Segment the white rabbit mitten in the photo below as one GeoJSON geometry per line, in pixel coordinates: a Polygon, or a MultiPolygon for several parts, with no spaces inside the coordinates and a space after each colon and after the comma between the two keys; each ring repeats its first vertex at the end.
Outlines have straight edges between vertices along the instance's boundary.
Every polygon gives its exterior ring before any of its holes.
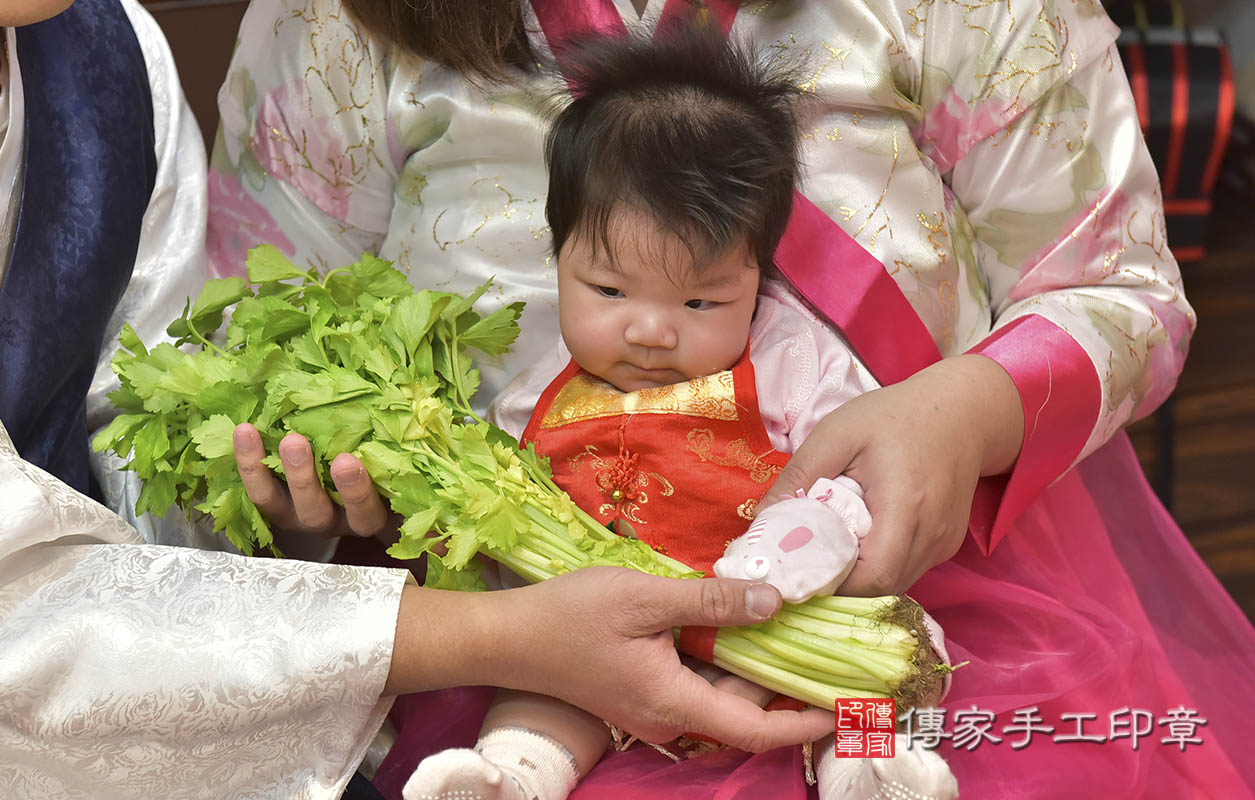
{"type": "Polygon", "coordinates": [[[850,572],[857,558],[859,542],[870,532],[871,518],[864,502],[862,487],[852,479],[842,476],[835,479],[820,479],[806,492],[763,509],[746,533],[729,543],[724,554],[713,566],[718,577],[764,580],[777,588],[786,602],[799,603],[819,594],[831,594],[850,572]]]}

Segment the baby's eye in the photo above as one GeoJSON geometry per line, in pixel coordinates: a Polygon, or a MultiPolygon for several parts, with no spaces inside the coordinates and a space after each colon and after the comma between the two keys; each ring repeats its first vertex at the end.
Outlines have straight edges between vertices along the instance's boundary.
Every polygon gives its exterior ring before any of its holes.
{"type": "Polygon", "coordinates": [[[617,288],[606,286],[595,286],[596,290],[603,296],[609,298],[615,298],[623,296],[623,293],[617,288]]]}
{"type": "Polygon", "coordinates": [[[707,300],[697,299],[686,301],[685,306],[688,308],[698,310],[708,310],[719,304],[715,302],[707,300]]]}

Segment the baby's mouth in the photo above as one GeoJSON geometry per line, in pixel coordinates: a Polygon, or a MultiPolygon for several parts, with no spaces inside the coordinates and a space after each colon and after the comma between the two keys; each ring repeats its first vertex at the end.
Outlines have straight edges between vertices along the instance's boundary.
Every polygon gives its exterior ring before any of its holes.
{"type": "Polygon", "coordinates": [[[683,374],[673,368],[657,367],[645,367],[629,362],[625,362],[633,376],[638,380],[661,386],[682,382],[686,379],[683,374]]]}

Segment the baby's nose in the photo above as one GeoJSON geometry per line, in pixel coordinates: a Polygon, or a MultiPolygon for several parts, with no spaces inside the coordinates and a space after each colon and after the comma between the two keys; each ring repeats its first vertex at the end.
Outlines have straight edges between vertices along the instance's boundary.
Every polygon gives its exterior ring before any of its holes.
{"type": "Polygon", "coordinates": [[[677,341],[677,335],[674,327],[665,314],[650,312],[646,311],[636,314],[629,322],[625,331],[625,338],[628,343],[644,347],[654,347],[668,349],[675,348],[677,341]]]}

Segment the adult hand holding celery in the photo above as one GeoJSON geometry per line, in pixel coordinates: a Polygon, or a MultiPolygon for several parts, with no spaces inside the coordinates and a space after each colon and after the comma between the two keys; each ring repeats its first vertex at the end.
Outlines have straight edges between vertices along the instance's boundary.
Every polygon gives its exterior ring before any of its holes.
{"type": "MultiPolygon", "coordinates": [[[[269,526],[246,495],[233,459],[232,432],[239,422],[253,423],[269,453],[290,430],[308,438],[322,483],[335,495],[329,472],[333,457],[348,451],[362,460],[380,493],[404,519],[400,539],[388,552],[402,559],[428,554],[428,584],[439,588],[482,589],[480,553],[534,582],[589,565],[623,566],[667,577],[695,577],[700,574],[633,539],[618,537],[581,510],[552,481],[546,460],[473,413],[470,401],[480,382],[468,351],[501,356],[518,336],[519,302],[483,316],[473,308],[489,284],[464,297],[444,292],[414,291],[406,276],[374,256],[319,277],[290,263],[275,247],[262,246],[248,254],[248,282],[238,277],[212,281],[167,329],[177,342],[147,349],[128,325],[112,365],[122,384],[110,397],[123,412],[95,439],[94,447],[116,451],[145,483],[135,511],[165,514],[174,503],[189,513],[212,514],[214,526],[243,552],[275,547],[269,526]],[[226,307],[236,305],[219,345],[214,343],[226,307]]],[[[719,630],[713,646],[713,663],[784,694],[830,709],[837,697],[893,697],[909,708],[935,692],[942,670],[927,643],[920,608],[907,598],[821,598],[788,607],[762,626],[719,630]]],[[[281,473],[276,455],[265,462],[281,473]]]]}

